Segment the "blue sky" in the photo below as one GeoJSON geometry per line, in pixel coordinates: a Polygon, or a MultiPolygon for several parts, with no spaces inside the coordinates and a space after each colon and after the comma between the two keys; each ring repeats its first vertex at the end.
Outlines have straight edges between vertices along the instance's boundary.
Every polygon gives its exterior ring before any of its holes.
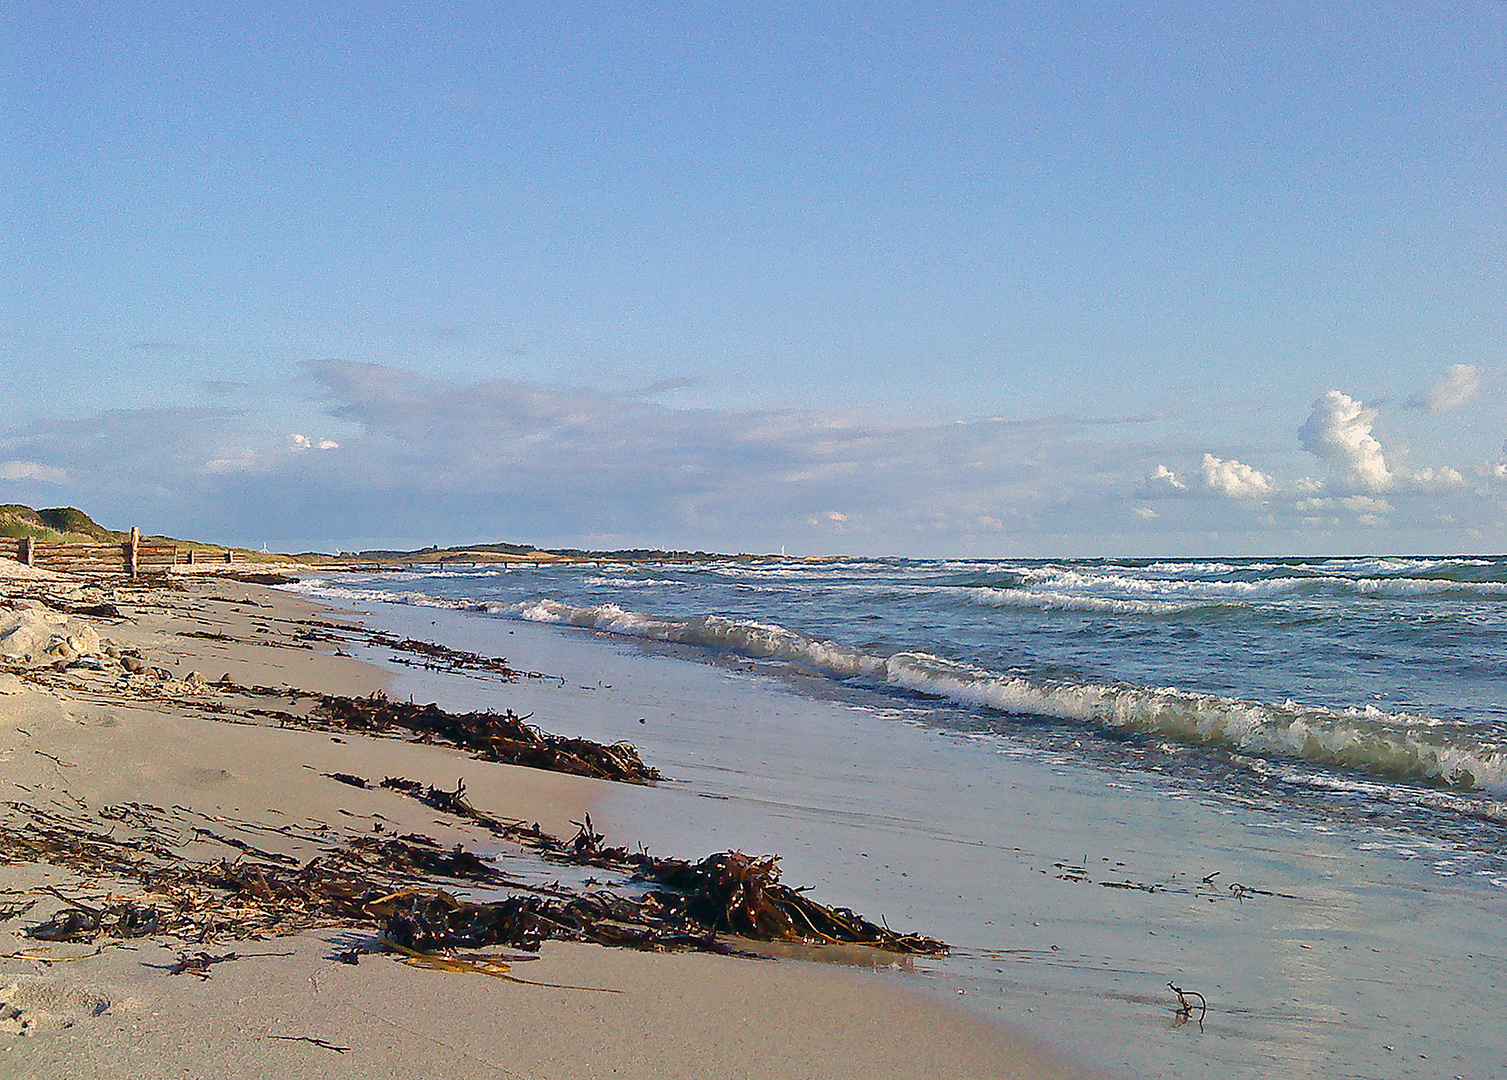
{"type": "Polygon", "coordinates": [[[502,539],[562,544],[915,554],[1047,555],[1507,550],[1507,79],[1507,4],[1458,4],[392,4],[11,4],[0,15],[0,382],[0,501],[80,505],[108,522],[260,546],[326,548],[502,539]]]}

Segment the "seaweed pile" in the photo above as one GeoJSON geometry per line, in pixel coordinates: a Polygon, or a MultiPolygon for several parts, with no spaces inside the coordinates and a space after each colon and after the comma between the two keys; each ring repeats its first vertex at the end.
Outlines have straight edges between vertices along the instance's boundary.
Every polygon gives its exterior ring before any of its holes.
{"type": "Polygon", "coordinates": [[[486,760],[624,782],[649,784],[662,779],[661,773],[644,763],[634,747],[626,743],[606,745],[584,739],[559,736],[540,731],[509,710],[502,713],[490,712],[451,713],[433,704],[394,701],[379,693],[365,699],[323,694],[313,716],[345,730],[380,733],[395,728],[414,732],[424,741],[438,740],[469,751],[486,760]]]}
{"type": "Polygon", "coordinates": [[[900,934],[845,908],[824,906],[781,881],[777,856],[753,857],[738,851],[715,853],[695,863],[606,845],[587,816],[573,839],[565,842],[525,823],[503,821],[474,808],[465,797],[462,783],[453,792],[390,776],[379,784],[529,847],[546,860],[619,872],[646,887],[626,895],[600,890],[564,899],[516,896],[491,904],[467,903],[441,891],[406,896],[404,903],[385,912],[387,938],[410,948],[462,948],[500,943],[528,949],[551,937],[644,948],[693,948],[728,951],[718,934],[763,941],[864,945],[901,954],[940,954],[948,951],[944,942],[914,934],[900,934]]]}
{"type": "MultiPolygon", "coordinates": [[[[690,950],[737,954],[745,951],[737,940],[854,943],[902,954],[945,953],[942,941],[890,931],[846,909],[826,907],[779,881],[777,859],[726,851],[694,863],[606,846],[587,819],[569,841],[523,823],[503,821],[469,805],[461,786],[451,793],[395,777],[373,786],[354,776],[340,780],[396,791],[506,837],[551,862],[618,871],[626,879],[619,888],[529,885],[511,878],[495,861],[420,834],[347,836],[304,863],[199,828],[193,832],[238,849],[238,856],[199,863],[180,858],[162,838],[174,833],[174,811],[132,804],[130,829],[102,829],[83,815],[45,812],[18,802],[6,804],[12,815],[30,819],[19,829],[0,822],[0,861],[45,861],[69,866],[93,877],[135,882],[140,891],[131,897],[111,892],[103,902],[89,903],[50,889],[66,905],[25,933],[52,942],[97,943],[149,935],[170,937],[200,945],[334,927],[364,928],[376,936],[367,951],[394,951],[406,956],[501,945],[533,951],[545,940],[568,940],[659,951],[690,950]],[[478,889],[505,897],[487,901],[462,899],[455,893],[478,889]]],[[[17,917],[29,906],[0,911],[0,919],[17,917]]]]}

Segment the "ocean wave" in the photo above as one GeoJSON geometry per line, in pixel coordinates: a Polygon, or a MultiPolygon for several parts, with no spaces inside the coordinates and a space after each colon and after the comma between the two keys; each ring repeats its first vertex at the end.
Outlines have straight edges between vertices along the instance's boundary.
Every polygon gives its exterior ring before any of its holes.
{"type": "Polygon", "coordinates": [[[678,579],[649,577],[599,576],[585,578],[583,584],[600,587],[615,588],[681,587],[685,587],[685,582],[678,579]]]}
{"type": "Polygon", "coordinates": [[[326,599],[334,599],[358,602],[377,602],[455,610],[477,610],[482,606],[473,601],[437,597],[421,592],[339,584],[316,578],[307,578],[279,587],[285,590],[326,599]]]}
{"type": "Polygon", "coordinates": [[[1470,731],[1424,715],[1386,712],[1372,707],[1332,710],[1285,703],[1273,704],[1149,687],[1049,682],[1004,675],[921,652],[901,652],[883,658],[774,624],[714,616],[680,619],[653,616],[612,605],[576,607],[549,599],[516,604],[489,605],[490,610],[532,621],[573,625],[756,658],[779,660],[842,679],[857,677],[966,705],[1150,735],[1176,743],[1306,762],[1349,772],[1467,787],[1507,790],[1507,748],[1484,745],[1470,731]]]}
{"type": "Polygon", "coordinates": [[[1274,704],[1188,693],[1171,688],[1036,682],[1025,678],[1005,676],[920,652],[890,656],[885,665],[885,679],[892,685],[962,703],[1154,736],[1174,742],[1271,757],[1297,759],[1327,767],[1397,779],[1421,780],[1461,787],[1507,790],[1507,747],[1482,744],[1472,733],[1430,717],[1365,708],[1330,710],[1288,703],[1274,704]]]}
{"type": "Polygon", "coordinates": [[[1279,577],[1256,581],[1171,579],[1063,568],[1045,569],[1033,568],[1022,572],[1022,588],[1101,595],[1118,593],[1135,596],[1168,595],[1242,599],[1284,595],[1321,588],[1325,582],[1339,583],[1345,580],[1338,578],[1318,579],[1310,577],[1279,577]]]}
{"type": "Polygon", "coordinates": [[[1335,576],[1279,576],[1256,580],[1227,580],[1170,579],[1062,568],[1033,568],[1022,572],[1020,590],[1114,598],[1144,598],[1199,597],[1210,599],[1253,600],[1324,594],[1411,598],[1466,596],[1477,598],[1507,597],[1507,583],[1491,581],[1461,581],[1447,578],[1335,576]]]}
{"type": "MultiPolygon", "coordinates": [[[[1109,732],[1135,732],[1177,744],[1220,749],[1235,754],[1302,762],[1350,773],[1507,793],[1507,747],[1462,724],[1412,713],[1383,711],[1375,708],[1326,709],[1285,702],[1277,704],[1137,685],[1083,683],[1003,674],[920,651],[899,651],[881,656],[772,622],[712,615],[685,617],[658,616],[609,603],[579,606],[552,599],[477,602],[469,599],[442,599],[415,592],[351,585],[313,578],[289,587],[298,591],[335,599],[385,602],[484,612],[518,620],[583,627],[622,635],[784,663],[836,679],[859,679],[968,706],[1085,725],[1109,732]]],[[[1161,614],[1188,604],[1065,595],[1056,599],[1028,589],[976,590],[978,603],[1027,605],[1045,602],[1147,605],[1139,609],[1161,614]]]]}
{"type": "Polygon", "coordinates": [[[693,646],[716,652],[729,652],[759,659],[781,660],[838,678],[875,675],[883,667],[883,660],[852,648],[817,638],[782,625],[710,615],[678,619],[650,615],[611,604],[578,607],[551,600],[535,600],[517,603],[487,605],[487,610],[529,621],[572,625],[669,643],[693,646]]]}
{"type": "Polygon", "coordinates": [[[1311,564],[1326,572],[1348,572],[1354,574],[1377,576],[1397,576],[1439,572],[1462,568],[1477,568],[1498,566],[1498,560],[1464,557],[1448,558],[1388,558],[1333,560],[1324,560],[1311,564]]]}
{"type": "Polygon", "coordinates": [[[1097,596],[1052,591],[985,587],[959,589],[962,596],[974,603],[993,607],[1121,614],[1171,615],[1229,605],[1230,601],[1216,600],[1183,601],[1097,596]]]}

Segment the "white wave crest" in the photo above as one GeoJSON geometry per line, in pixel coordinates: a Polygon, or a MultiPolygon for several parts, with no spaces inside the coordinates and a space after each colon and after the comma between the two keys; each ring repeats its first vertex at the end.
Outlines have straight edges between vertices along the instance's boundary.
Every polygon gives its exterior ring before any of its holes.
{"type": "Polygon", "coordinates": [[[488,606],[490,610],[530,621],[573,625],[658,641],[694,646],[717,652],[731,652],[755,658],[785,661],[838,678],[874,675],[883,668],[883,659],[776,624],[709,615],[683,619],[666,618],[633,611],[611,604],[577,608],[554,600],[537,600],[515,604],[488,606]]]}
{"type": "Polygon", "coordinates": [[[435,597],[421,592],[340,585],[316,578],[308,578],[281,586],[282,590],[323,598],[367,602],[379,602],[457,610],[471,609],[477,606],[474,602],[435,597]]]}
{"type": "Polygon", "coordinates": [[[1480,597],[1507,596],[1507,582],[1466,582],[1432,578],[1284,575],[1256,581],[1172,579],[1061,568],[1032,568],[1022,575],[1022,590],[1029,593],[1093,596],[1108,599],[1154,598],[1162,600],[1199,597],[1206,600],[1255,601],[1304,594],[1331,593],[1403,598],[1467,594],[1480,597]]]}
{"type": "Polygon", "coordinates": [[[1131,614],[1165,615],[1203,609],[1221,603],[1213,600],[1191,602],[1145,599],[1132,599],[1074,594],[1052,591],[976,587],[962,589],[961,593],[973,602],[984,606],[1050,610],[1131,614]]]}
{"type": "Polygon", "coordinates": [[[903,653],[890,657],[885,666],[885,678],[892,685],[953,700],[1013,712],[1149,734],[1175,742],[1278,757],[1296,758],[1329,767],[1391,777],[1439,782],[1457,786],[1507,790],[1507,754],[1499,747],[1451,744],[1441,731],[1441,722],[1430,717],[1384,712],[1373,708],[1337,710],[1307,708],[1288,702],[1278,705],[1187,693],[1171,688],[1033,682],[1024,678],[1004,676],[922,653],[903,653]]]}

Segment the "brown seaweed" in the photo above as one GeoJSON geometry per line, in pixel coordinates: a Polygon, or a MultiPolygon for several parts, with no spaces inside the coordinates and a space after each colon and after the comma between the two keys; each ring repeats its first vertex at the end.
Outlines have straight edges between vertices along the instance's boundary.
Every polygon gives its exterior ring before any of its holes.
{"type": "Polygon", "coordinates": [[[314,712],[317,718],[333,726],[347,730],[380,733],[396,727],[413,732],[425,740],[438,740],[467,750],[486,760],[630,783],[650,784],[662,779],[661,773],[644,763],[635,748],[626,743],[607,745],[584,739],[557,736],[540,731],[509,710],[502,713],[490,712],[451,713],[434,704],[393,701],[380,692],[364,699],[325,694],[314,712]]]}
{"type": "Polygon", "coordinates": [[[504,658],[491,657],[434,643],[405,638],[401,639],[380,631],[370,631],[365,634],[370,645],[412,653],[425,658],[429,662],[424,666],[452,671],[483,671],[499,675],[507,681],[514,682],[522,675],[510,666],[504,658]]]}

